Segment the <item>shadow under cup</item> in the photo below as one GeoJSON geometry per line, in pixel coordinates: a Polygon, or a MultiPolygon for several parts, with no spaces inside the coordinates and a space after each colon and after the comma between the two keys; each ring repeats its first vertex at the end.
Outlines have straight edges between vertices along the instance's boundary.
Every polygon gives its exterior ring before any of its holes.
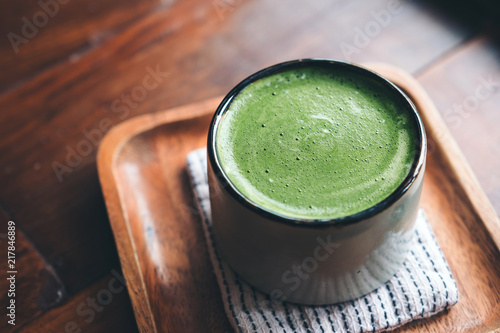
{"type": "Polygon", "coordinates": [[[368,293],[381,286],[395,274],[405,260],[413,233],[413,227],[417,216],[424,174],[426,154],[426,139],[422,122],[414,106],[404,93],[386,79],[371,71],[351,64],[327,59],[303,59],[283,63],[264,69],[252,75],[237,85],[223,100],[216,111],[209,129],[207,149],[208,157],[208,172],[214,237],[217,248],[222,257],[241,278],[257,289],[269,295],[272,301],[286,301],[310,305],[330,304],[353,299],[368,293]],[[382,84],[394,93],[394,98],[398,98],[409,112],[417,134],[414,160],[408,175],[397,189],[384,200],[365,210],[355,214],[333,219],[304,219],[287,217],[271,211],[250,201],[230,182],[219,162],[216,147],[217,131],[221,120],[236,95],[252,82],[275,73],[310,65],[356,73],[382,84]]]}

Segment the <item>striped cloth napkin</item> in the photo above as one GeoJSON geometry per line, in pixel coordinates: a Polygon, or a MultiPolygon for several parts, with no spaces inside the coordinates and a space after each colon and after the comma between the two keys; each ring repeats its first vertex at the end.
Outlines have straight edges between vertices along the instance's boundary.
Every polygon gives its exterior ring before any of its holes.
{"type": "Polygon", "coordinates": [[[215,274],[217,278],[226,312],[232,325],[237,332],[357,332],[375,332],[393,329],[411,321],[431,316],[456,304],[458,300],[458,289],[451,272],[429,224],[421,210],[416,221],[412,250],[402,268],[385,284],[373,292],[354,300],[326,306],[308,306],[289,303],[273,303],[268,296],[254,289],[236,276],[233,272],[221,259],[214,245],[214,238],[212,234],[210,204],[206,170],[206,149],[200,149],[190,153],[187,157],[188,170],[203,219],[203,228],[215,274]]]}

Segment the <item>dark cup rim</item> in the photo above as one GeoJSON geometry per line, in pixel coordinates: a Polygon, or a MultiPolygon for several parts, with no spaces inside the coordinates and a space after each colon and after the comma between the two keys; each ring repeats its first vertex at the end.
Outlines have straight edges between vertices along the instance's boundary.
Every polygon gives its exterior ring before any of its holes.
{"type": "Polygon", "coordinates": [[[343,226],[365,220],[378,214],[391,206],[398,200],[412,187],[425,164],[426,157],[427,141],[423,124],[417,109],[407,95],[393,83],[381,75],[363,67],[347,62],[324,58],[307,58],[283,62],[263,69],[249,76],[236,85],[224,98],[216,110],[211,122],[208,135],[207,148],[208,162],[211,166],[217,179],[225,190],[239,203],[258,214],[270,220],[296,226],[309,227],[320,227],[343,226]],[[335,67],[359,73],[368,76],[396,92],[395,96],[399,96],[402,102],[408,106],[406,111],[410,112],[417,128],[417,148],[411,168],[404,180],[388,197],[367,209],[357,213],[335,218],[310,219],[287,216],[272,211],[253,202],[237,189],[226,175],[218,160],[216,144],[217,129],[224,114],[228,109],[235,97],[250,84],[260,79],[276,73],[291,69],[303,67],[308,65],[328,67],[335,67]]]}

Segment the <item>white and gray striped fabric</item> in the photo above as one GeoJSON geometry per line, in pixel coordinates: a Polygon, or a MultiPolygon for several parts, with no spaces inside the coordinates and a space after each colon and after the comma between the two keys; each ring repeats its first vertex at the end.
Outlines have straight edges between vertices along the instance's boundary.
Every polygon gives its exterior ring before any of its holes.
{"type": "Polygon", "coordinates": [[[206,172],[206,149],[200,149],[190,153],[187,158],[189,172],[203,220],[203,228],[215,274],[217,278],[226,312],[232,325],[237,332],[374,332],[390,330],[414,320],[431,316],[456,304],[458,300],[458,288],[431,228],[421,210],[416,223],[414,242],[412,249],[404,265],[397,274],[383,286],[368,294],[352,301],[326,306],[303,306],[295,304],[270,302],[269,297],[254,289],[237,277],[221,259],[215,247],[212,233],[209,195],[206,172]]]}

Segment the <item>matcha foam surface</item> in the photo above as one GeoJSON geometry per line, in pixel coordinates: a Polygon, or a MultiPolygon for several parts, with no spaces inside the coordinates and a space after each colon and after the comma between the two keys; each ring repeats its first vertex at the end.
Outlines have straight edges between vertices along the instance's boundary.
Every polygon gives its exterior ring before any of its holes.
{"type": "Polygon", "coordinates": [[[249,200],[266,209],[284,216],[308,219],[329,219],[355,214],[371,207],[388,197],[403,181],[408,174],[415,157],[416,131],[407,107],[395,96],[395,92],[378,82],[356,73],[311,66],[306,66],[277,73],[254,82],[242,90],[234,99],[221,119],[216,136],[216,151],[220,165],[235,188],[249,200]]]}

